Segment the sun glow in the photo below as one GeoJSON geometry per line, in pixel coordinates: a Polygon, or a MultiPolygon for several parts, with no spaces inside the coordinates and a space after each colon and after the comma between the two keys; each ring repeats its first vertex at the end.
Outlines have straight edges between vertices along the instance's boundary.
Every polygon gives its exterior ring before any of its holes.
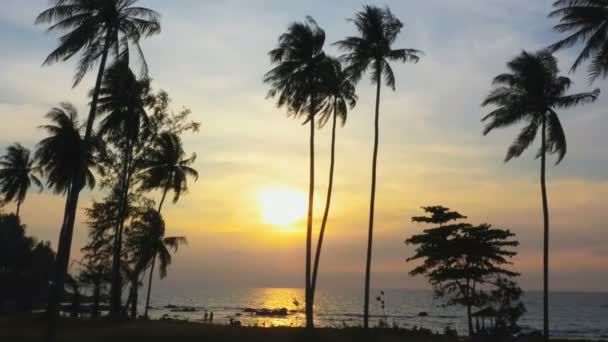
{"type": "Polygon", "coordinates": [[[295,222],[303,218],[306,214],[307,206],[306,195],[299,191],[287,188],[283,189],[273,189],[265,190],[260,193],[260,200],[262,216],[265,222],[277,226],[286,227],[295,222]]]}

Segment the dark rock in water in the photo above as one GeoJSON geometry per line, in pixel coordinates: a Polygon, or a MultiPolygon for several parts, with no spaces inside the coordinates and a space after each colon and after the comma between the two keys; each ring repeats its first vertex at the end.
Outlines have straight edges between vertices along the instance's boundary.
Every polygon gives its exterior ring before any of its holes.
{"type": "Polygon", "coordinates": [[[173,309],[177,308],[177,306],[169,304],[170,305],[167,305],[163,308],[169,309],[173,309]]]}
{"type": "Polygon", "coordinates": [[[417,315],[420,317],[427,317],[428,315],[428,313],[426,312],[421,312],[417,315]]]}
{"type": "Polygon", "coordinates": [[[188,306],[180,306],[182,307],[177,307],[171,308],[170,312],[184,312],[182,313],[189,312],[197,312],[198,310],[197,308],[188,306]]]}
{"type": "Polygon", "coordinates": [[[243,311],[246,313],[251,313],[257,315],[255,316],[272,317],[283,317],[288,316],[289,312],[287,308],[273,309],[261,308],[263,309],[245,308],[243,311]]]}

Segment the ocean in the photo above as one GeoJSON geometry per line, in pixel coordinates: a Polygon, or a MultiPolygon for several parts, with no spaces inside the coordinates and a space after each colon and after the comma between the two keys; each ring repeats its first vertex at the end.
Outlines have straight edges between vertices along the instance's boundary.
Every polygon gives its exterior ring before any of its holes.
{"type": "MultiPolygon", "coordinates": [[[[304,324],[304,315],[303,311],[304,293],[303,289],[282,288],[245,288],[241,289],[207,289],[195,294],[152,294],[150,316],[154,318],[166,317],[202,323],[207,313],[214,312],[213,324],[226,324],[232,320],[248,326],[300,326],[304,324]],[[247,311],[265,309],[280,309],[287,308],[287,315],[283,317],[263,317],[247,311]]],[[[376,326],[382,317],[386,317],[389,325],[396,325],[409,328],[418,327],[426,328],[436,332],[443,332],[446,326],[455,329],[461,334],[466,334],[466,324],[465,309],[461,307],[443,307],[441,302],[433,299],[432,291],[393,289],[385,291],[385,313],[376,299],[381,290],[372,291],[370,304],[371,324],[376,326]]],[[[555,292],[550,294],[550,329],[553,337],[602,339],[608,341],[608,293],[555,292]]],[[[321,327],[361,326],[362,322],[363,293],[359,290],[325,290],[319,289],[315,301],[315,325],[321,327]]],[[[520,326],[526,331],[540,330],[542,326],[542,292],[525,292],[523,300],[528,311],[520,321],[520,326]]]]}

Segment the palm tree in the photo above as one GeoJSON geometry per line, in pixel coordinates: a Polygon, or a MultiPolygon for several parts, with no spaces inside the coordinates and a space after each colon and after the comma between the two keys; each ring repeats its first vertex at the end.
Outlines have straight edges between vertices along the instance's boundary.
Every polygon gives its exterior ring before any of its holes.
{"type": "Polygon", "coordinates": [[[332,128],[329,179],[325,208],[317,244],[312,275],[311,288],[311,295],[314,300],[321,250],[331,202],[335,159],[335,151],[336,129],[338,118],[342,126],[346,123],[348,110],[354,108],[358,99],[355,90],[355,86],[343,70],[339,61],[335,61],[333,73],[329,75],[323,85],[324,101],[322,115],[319,121],[319,127],[323,127],[328,122],[330,117],[332,120],[332,128]]]}
{"type": "MultiPolygon", "coordinates": [[[[80,53],[81,57],[78,63],[74,79],[74,86],[78,85],[86,73],[99,61],[99,67],[93,93],[84,139],[86,143],[90,142],[94,124],[100,87],[107,60],[111,53],[115,59],[128,61],[130,46],[134,47],[141,58],[142,70],[147,72],[147,66],[139,45],[140,39],[152,36],[160,32],[159,14],[153,10],[136,6],[137,0],[50,0],[51,7],[42,12],[36,19],[36,24],[49,24],[49,31],[67,32],[60,39],[59,46],[44,60],[44,65],[68,60],[80,53]]],[[[54,341],[58,311],[58,301],[68,266],[72,235],[79,193],[83,185],[75,183],[67,203],[64,223],[61,230],[57,253],[54,285],[49,302],[50,317],[47,335],[47,340],[54,341]]],[[[77,175],[74,182],[78,182],[82,177],[77,175]]],[[[78,172],[84,173],[84,169],[78,172]]]]}
{"type": "Polygon", "coordinates": [[[524,51],[519,55],[506,64],[510,72],[496,76],[493,81],[494,87],[484,101],[481,106],[494,105],[498,107],[482,119],[488,122],[483,132],[484,135],[497,128],[504,128],[525,120],[526,125],[509,149],[505,158],[505,162],[520,156],[533,142],[540,128],[541,134],[541,146],[537,155],[541,160],[541,174],[540,178],[544,224],[543,273],[544,284],[543,288],[544,338],[548,342],[549,334],[548,302],[549,222],[549,217],[545,179],[546,154],[557,154],[557,165],[566,155],[566,137],[556,111],[560,109],[568,109],[577,105],[595,101],[600,93],[598,89],[591,92],[566,95],[572,83],[568,77],[560,76],[556,58],[549,51],[543,51],[536,53],[529,53],[524,51]]]}
{"type": "Polygon", "coordinates": [[[0,192],[4,198],[4,202],[16,201],[16,210],[15,215],[19,217],[21,205],[25,199],[29,189],[33,183],[42,190],[43,186],[37,175],[41,174],[41,169],[34,164],[34,160],[31,156],[30,150],[17,143],[7,147],[7,154],[0,158],[0,192]]]}
{"type": "Polygon", "coordinates": [[[310,134],[309,147],[310,151],[309,192],[306,239],[305,285],[306,327],[313,328],[313,309],[311,291],[311,262],[314,183],[314,116],[320,110],[321,98],[320,86],[324,75],[329,72],[331,64],[323,51],[323,47],[325,40],[325,33],[311,17],[307,17],[306,22],[296,22],[291,24],[286,32],[279,37],[277,47],[269,52],[271,63],[277,65],[265,74],[264,82],[270,86],[268,97],[277,99],[277,107],[287,107],[288,115],[298,118],[304,115],[306,123],[310,123],[310,134]]]}
{"type": "Polygon", "coordinates": [[[181,194],[187,190],[187,176],[193,177],[196,181],[198,178],[198,172],[189,166],[196,160],[196,154],[192,154],[188,159],[184,151],[181,140],[178,135],[168,132],[163,132],[154,140],[154,146],[147,151],[145,159],[142,164],[141,185],[143,191],[148,191],[156,189],[162,189],[162,195],[158,210],[160,214],[166,195],[170,189],[174,192],[173,201],[175,204],[179,199],[181,194]]]}
{"type": "MultiPolygon", "coordinates": [[[[84,139],[81,134],[82,128],[79,123],[77,109],[71,103],[65,102],[50,110],[45,116],[52,122],[40,127],[49,135],[38,143],[35,155],[37,161],[46,176],[48,187],[56,194],[66,194],[66,209],[69,205],[72,193],[73,182],[76,177],[81,177],[79,183],[93,189],[96,183],[92,169],[96,168],[99,173],[103,175],[104,171],[98,167],[95,154],[102,155],[105,148],[101,140],[95,138],[91,139],[88,152],[85,146],[84,139]],[[78,171],[84,169],[84,174],[78,171]]],[[[64,212],[63,224],[66,224],[68,212],[64,212]]]]}
{"type": "Polygon", "coordinates": [[[120,174],[120,184],[122,191],[122,202],[119,214],[119,223],[116,229],[113,256],[113,277],[111,295],[111,313],[116,317],[120,316],[121,308],[121,265],[120,267],[123,229],[127,213],[127,203],[131,179],[135,171],[134,164],[133,151],[141,136],[146,130],[148,118],[145,108],[149,100],[150,87],[147,79],[137,80],[127,63],[120,62],[115,64],[107,70],[100,90],[99,111],[106,114],[104,118],[100,123],[99,135],[112,142],[122,150],[122,170],[120,174]]]}
{"type": "Polygon", "coordinates": [[[69,198],[73,180],[76,176],[77,170],[81,169],[85,170],[81,183],[93,189],[96,183],[93,168],[103,174],[103,170],[97,167],[96,159],[94,153],[103,153],[104,148],[101,140],[93,139],[92,151],[86,154],[84,140],[82,133],[82,127],[79,122],[77,109],[71,103],[63,102],[57,107],[53,108],[46,114],[46,118],[50,120],[50,124],[39,126],[49,135],[38,143],[35,156],[46,177],[49,188],[56,194],[66,194],[66,198],[69,198]],[[75,156],[82,156],[76,159],[75,156]]]}
{"type": "Polygon", "coordinates": [[[157,256],[159,260],[159,270],[161,279],[165,277],[167,273],[167,268],[171,263],[171,251],[176,252],[181,244],[187,244],[186,238],[182,236],[174,237],[165,237],[165,223],[159,212],[153,209],[150,209],[145,211],[135,219],[131,226],[131,230],[129,240],[131,246],[136,260],[147,260],[150,264],[150,269],[144,317],[148,318],[148,310],[154,269],[157,256]]]}
{"type": "Polygon", "coordinates": [[[383,76],[386,85],[395,90],[395,76],[389,62],[418,62],[421,51],[413,49],[394,49],[393,45],[403,27],[403,23],[393,15],[389,8],[381,8],[367,4],[360,13],[359,11],[352,20],[360,36],[351,36],[334,44],[346,54],[341,57],[347,64],[346,71],[352,81],[357,83],[367,71],[371,69],[371,81],[376,84],[376,93],[373,158],[368,239],[366,265],[364,311],[364,328],[368,329],[370,279],[375,202],[376,182],[376,172],[379,138],[379,118],[380,94],[383,76]]]}
{"type": "Polygon", "coordinates": [[[549,47],[552,52],[562,49],[571,47],[583,42],[583,47],[571,68],[572,72],[576,71],[579,66],[586,60],[590,60],[588,71],[591,82],[595,81],[599,77],[607,78],[608,74],[608,2],[601,0],[556,0],[553,5],[556,9],[549,14],[550,17],[556,17],[560,18],[560,23],[554,26],[554,30],[561,33],[567,33],[567,36],[549,47]]]}

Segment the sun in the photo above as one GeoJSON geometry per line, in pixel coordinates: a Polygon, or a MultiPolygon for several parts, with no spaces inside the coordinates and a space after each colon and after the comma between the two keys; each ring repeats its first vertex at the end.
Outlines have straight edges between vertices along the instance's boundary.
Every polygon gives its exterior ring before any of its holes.
{"type": "Polygon", "coordinates": [[[265,222],[272,225],[285,227],[303,218],[306,214],[307,206],[306,195],[299,191],[287,188],[281,189],[273,189],[265,190],[260,193],[260,200],[262,216],[265,222]]]}

